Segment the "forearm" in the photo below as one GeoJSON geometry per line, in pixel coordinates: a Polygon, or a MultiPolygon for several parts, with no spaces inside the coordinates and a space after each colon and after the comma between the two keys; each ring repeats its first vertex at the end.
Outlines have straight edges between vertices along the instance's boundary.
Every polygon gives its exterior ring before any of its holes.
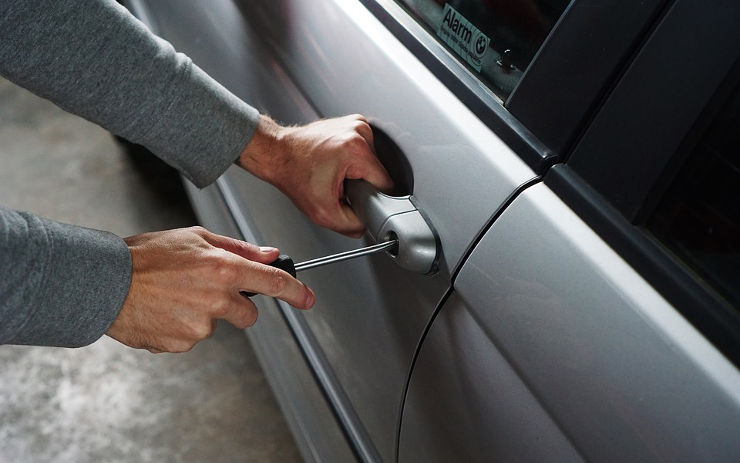
{"type": "Polygon", "coordinates": [[[0,344],[21,344],[75,347],[89,344],[102,336],[116,317],[127,295],[131,278],[131,258],[126,242],[112,234],[48,221],[31,215],[0,208],[0,322],[0,344]]]}
{"type": "Polygon", "coordinates": [[[226,90],[193,64],[187,56],[176,53],[170,44],[156,37],[113,0],[78,0],[72,3],[49,0],[0,0],[0,72],[10,80],[52,101],[64,109],[88,119],[129,140],[143,145],[181,171],[198,186],[204,186],[214,180],[237,159],[252,137],[259,117],[257,111],[226,90]]]}

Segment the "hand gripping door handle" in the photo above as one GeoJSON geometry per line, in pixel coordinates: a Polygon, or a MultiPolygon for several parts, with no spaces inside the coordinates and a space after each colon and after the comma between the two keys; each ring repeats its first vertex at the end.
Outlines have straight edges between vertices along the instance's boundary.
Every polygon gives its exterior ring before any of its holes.
{"type": "Polygon", "coordinates": [[[423,274],[431,274],[436,273],[438,260],[439,246],[436,234],[417,208],[412,202],[410,196],[392,197],[378,191],[369,183],[359,180],[348,180],[345,184],[345,192],[353,210],[365,225],[369,234],[377,242],[398,239],[398,248],[390,252],[397,264],[410,271],[423,274]]]}

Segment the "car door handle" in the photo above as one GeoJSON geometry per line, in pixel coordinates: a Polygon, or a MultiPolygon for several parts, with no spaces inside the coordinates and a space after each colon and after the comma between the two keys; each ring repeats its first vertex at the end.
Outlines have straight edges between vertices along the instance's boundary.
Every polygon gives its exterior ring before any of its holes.
{"type": "Polygon", "coordinates": [[[398,239],[398,247],[389,252],[399,266],[407,270],[423,274],[435,274],[438,268],[439,241],[434,230],[414,204],[410,196],[395,197],[384,194],[365,181],[359,180],[348,180],[345,184],[345,193],[353,210],[364,224],[371,237],[377,242],[398,239]]]}

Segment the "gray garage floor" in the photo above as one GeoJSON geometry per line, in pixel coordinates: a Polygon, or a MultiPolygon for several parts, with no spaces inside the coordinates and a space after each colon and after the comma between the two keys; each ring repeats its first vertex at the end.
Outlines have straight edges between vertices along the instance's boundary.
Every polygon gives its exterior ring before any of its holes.
{"type": "MultiPolygon", "coordinates": [[[[287,462],[299,460],[298,452],[244,334],[229,325],[221,324],[213,337],[186,354],[152,354],[127,348],[106,337],[86,348],[73,349],[11,346],[0,346],[0,462],[287,462]]],[[[178,178],[146,157],[127,155],[106,131],[65,112],[0,79],[0,205],[26,210],[52,219],[111,231],[122,236],[148,231],[192,225],[195,220],[182,192],[178,178]]]]}

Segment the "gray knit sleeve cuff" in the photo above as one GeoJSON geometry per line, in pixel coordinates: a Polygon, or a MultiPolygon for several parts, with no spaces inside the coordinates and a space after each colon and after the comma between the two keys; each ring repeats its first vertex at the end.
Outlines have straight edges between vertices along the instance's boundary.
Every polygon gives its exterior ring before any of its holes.
{"type": "Polygon", "coordinates": [[[8,238],[22,240],[21,246],[25,246],[13,263],[24,273],[13,272],[18,282],[15,288],[5,288],[6,304],[11,304],[13,313],[4,315],[5,328],[2,342],[10,344],[45,345],[68,347],[80,347],[94,342],[104,334],[117,316],[128,293],[132,273],[130,252],[122,239],[110,233],[47,221],[25,213],[20,213],[10,219],[18,225],[8,238]]]}

